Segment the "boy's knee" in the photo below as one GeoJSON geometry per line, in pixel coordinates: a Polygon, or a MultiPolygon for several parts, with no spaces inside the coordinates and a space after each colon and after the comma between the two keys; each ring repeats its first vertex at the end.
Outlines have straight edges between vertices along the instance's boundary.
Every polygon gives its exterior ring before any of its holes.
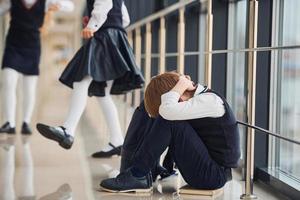
{"type": "Polygon", "coordinates": [[[171,132],[179,132],[177,131],[182,132],[184,130],[191,128],[191,126],[187,121],[179,120],[181,121],[177,120],[167,120],[160,116],[159,116],[155,119],[157,120],[162,124],[164,124],[168,126],[174,131],[171,132]]]}

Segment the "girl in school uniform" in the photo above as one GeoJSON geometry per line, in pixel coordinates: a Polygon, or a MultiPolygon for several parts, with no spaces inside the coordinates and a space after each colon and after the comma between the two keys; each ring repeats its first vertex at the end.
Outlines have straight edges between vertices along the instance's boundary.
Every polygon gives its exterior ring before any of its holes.
{"type": "Polygon", "coordinates": [[[2,91],[4,111],[4,117],[6,121],[0,128],[0,133],[16,134],[15,126],[16,116],[16,92],[19,75],[22,75],[23,81],[23,122],[21,130],[21,134],[31,134],[32,132],[30,126],[31,118],[34,107],[35,101],[36,86],[39,73],[39,66],[41,50],[40,31],[44,21],[45,12],[49,10],[55,10],[72,11],[74,7],[73,3],[68,0],[5,0],[1,2],[2,11],[0,9],[0,15],[4,14],[5,12],[10,11],[11,20],[10,21],[10,25],[6,39],[6,43],[2,63],[3,91],[2,91]]]}
{"type": "Polygon", "coordinates": [[[47,138],[58,142],[63,148],[68,149],[72,147],[76,127],[83,112],[87,101],[87,96],[96,96],[101,106],[108,125],[110,136],[110,142],[101,151],[91,155],[94,157],[109,157],[116,154],[120,154],[123,141],[123,135],[121,131],[120,124],[116,107],[111,97],[111,94],[123,94],[129,91],[143,86],[144,80],[136,64],[132,49],[129,44],[127,38],[124,28],[129,24],[129,17],[128,12],[123,0],[87,0],[88,12],[90,16],[86,27],[82,31],[82,37],[88,40],[78,51],[68,65],[60,77],[60,81],[67,86],[73,89],[68,117],[62,126],[50,126],[43,124],[37,124],[37,128],[41,134],[47,138]]]}
{"type": "Polygon", "coordinates": [[[67,11],[72,11],[74,7],[73,1],[68,0],[2,0],[0,3],[0,15],[4,14],[5,12],[10,11],[11,20],[10,21],[10,25],[6,39],[6,43],[4,52],[2,65],[3,87],[4,117],[6,121],[0,128],[0,133],[15,134],[16,108],[16,89],[19,76],[21,75],[23,79],[23,122],[21,130],[21,134],[32,134],[30,124],[35,102],[36,86],[39,73],[39,67],[41,50],[40,31],[44,21],[45,12],[58,10],[67,11]]]}

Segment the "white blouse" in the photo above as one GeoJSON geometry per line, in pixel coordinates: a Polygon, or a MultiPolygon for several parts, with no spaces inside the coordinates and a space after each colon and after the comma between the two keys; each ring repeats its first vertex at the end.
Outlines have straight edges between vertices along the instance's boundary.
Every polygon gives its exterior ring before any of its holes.
{"type": "MultiPolygon", "coordinates": [[[[95,0],[94,5],[94,7],[91,14],[91,17],[88,23],[87,27],[95,31],[96,31],[101,28],[101,27],[105,22],[107,18],[107,16],[109,12],[113,7],[113,1],[111,0],[95,0]]],[[[122,15],[123,27],[125,27],[129,25],[130,23],[130,18],[127,9],[123,1],[122,8],[122,15]]]]}
{"type": "MultiPolygon", "coordinates": [[[[68,12],[72,12],[74,9],[74,3],[71,1],[73,0],[46,0],[46,12],[50,6],[54,4],[56,4],[59,6],[59,10],[61,11],[68,12]]],[[[11,5],[11,1],[9,0],[0,0],[0,15],[2,15],[10,10],[11,5]]],[[[24,2],[25,6],[29,8],[33,6],[36,2],[38,0],[21,0],[24,2]]]]}

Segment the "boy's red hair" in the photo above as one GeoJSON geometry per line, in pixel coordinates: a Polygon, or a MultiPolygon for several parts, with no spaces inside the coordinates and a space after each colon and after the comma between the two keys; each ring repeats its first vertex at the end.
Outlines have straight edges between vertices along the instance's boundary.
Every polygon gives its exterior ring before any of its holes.
{"type": "Polygon", "coordinates": [[[168,92],[169,91],[175,86],[179,79],[179,74],[175,72],[167,72],[160,75],[153,77],[152,79],[146,88],[145,92],[145,96],[144,100],[145,108],[152,118],[153,117],[157,117],[159,114],[159,107],[161,104],[161,95],[168,92]]]}

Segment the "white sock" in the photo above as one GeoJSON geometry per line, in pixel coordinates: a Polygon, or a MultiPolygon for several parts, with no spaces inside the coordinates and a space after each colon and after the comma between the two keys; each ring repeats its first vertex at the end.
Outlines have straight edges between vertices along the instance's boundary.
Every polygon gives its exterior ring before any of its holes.
{"type": "Polygon", "coordinates": [[[80,82],[75,82],[73,85],[73,90],[70,103],[69,112],[66,120],[63,126],[66,128],[66,132],[70,135],[74,137],[75,133],[75,130],[86,105],[88,94],[88,89],[92,81],[92,77],[86,77],[80,82]]]}
{"type": "Polygon", "coordinates": [[[36,94],[36,87],[38,79],[38,76],[23,76],[23,121],[27,123],[28,124],[30,124],[35,104],[36,94]]]}
{"type": "MultiPolygon", "coordinates": [[[[110,141],[115,147],[119,146],[123,144],[124,140],[122,133],[117,109],[110,94],[110,90],[112,86],[113,82],[114,81],[107,81],[107,86],[105,89],[105,97],[99,97],[97,98],[100,104],[103,111],[104,116],[106,120],[109,131],[110,141]]],[[[102,150],[103,151],[109,151],[113,148],[107,144],[102,150]]]]}
{"type": "Polygon", "coordinates": [[[4,112],[4,118],[10,123],[11,127],[15,127],[16,111],[16,93],[17,85],[19,74],[18,72],[12,69],[8,68],[4,68],[3,73],[3,92],[4,112]]]}

